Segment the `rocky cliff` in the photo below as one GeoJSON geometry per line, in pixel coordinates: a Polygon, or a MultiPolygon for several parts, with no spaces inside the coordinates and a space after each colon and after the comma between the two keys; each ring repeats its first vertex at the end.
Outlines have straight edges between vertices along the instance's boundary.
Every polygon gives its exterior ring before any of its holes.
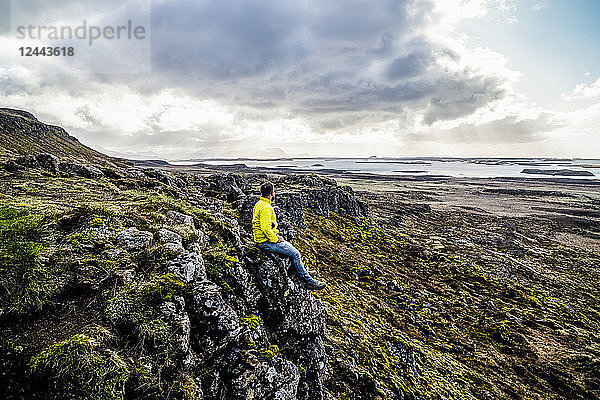
{"type": "MultiPolygon", "coordinates": [[[[251,207],[258,198],[250,193],[267,177],[217,173],[206,177],[178,176],[152,169],[115,170],[63,161],[51,154],[24,155],[5,162],[3,178],[36,182],[42,186],[68,179],[93,189],[94,193],[70,192],[69,184],[62,187],[53,211],[5,204],[0,210],[3,229],[2,298],[0,317],[4,372],[0,384],[11,397],[56,398],[326,399],[330,397],[324,385],[328,372],[328,359],[325,349],[325,310],[324,303],[307,291],[290,270],[290,260],[262,252],[252,244],[251,231],[251,207]]],[[[295,230],[305,227],[304,208],[323,216],[333,212],[367,218],[367,208],[348,187],[338,187],[335,181],[309,177],[308,181],[299,180],[293,190],[281,194],[275,203],[283,231],[291,241],[295,230]]]]}

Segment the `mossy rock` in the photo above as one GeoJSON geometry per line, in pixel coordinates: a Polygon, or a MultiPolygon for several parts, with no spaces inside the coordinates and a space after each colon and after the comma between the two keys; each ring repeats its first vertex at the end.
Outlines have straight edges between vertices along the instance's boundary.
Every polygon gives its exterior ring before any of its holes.
{"type": "Polygon", "coordinates": [[[0,298],[2,306],[7,313],[22,313],[41,308],[55,295],[59,292],[61,286],[58,278],[62,271],[60,266],[42,261],[41,256],[47,248],[41,241],[44,235],[45,216],[32,214],[28,208],[3,205],[0,208],[0,298]]]}
{"type": "Polygon", "coordinates": [[[146,323],[153,318],[156,305],[161,302],[170,300],[177,294],[182,294],[185,287],[184,283],[172,273],[168,273],[163,275],[155,275],[146,280],[129,283],[114,297],[108,302],[105,312],[109,321],[118,326],[127,325],[131,327],[137,327],[146,323]]]}
{"type": "Polygon", "coordinates": [[[105,345],[111,335],[103,328],[92,328],[82,333],[76,334],[60,342],[53,344],[33,357],[30,362],[31,374],[47,382],[50,396],[57,399],[68,399],[117,400],[125,398],[125,385],[131,372],[129,364],[116,352],[105,345]]]}

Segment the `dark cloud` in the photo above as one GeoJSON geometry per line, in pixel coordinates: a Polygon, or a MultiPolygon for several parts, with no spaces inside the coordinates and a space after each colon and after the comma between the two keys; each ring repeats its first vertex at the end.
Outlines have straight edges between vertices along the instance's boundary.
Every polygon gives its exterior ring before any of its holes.
{"type": "Polygon", "coordinates": [[[432,64],[432,58],[426,54],[420,53],[414,53],[406,56],[402,56],[395,59],[393,61],[389,67],[388,72],[388,77],[391,79],[396,79],[407,78],[419,75],[424,72],[427,67],[432,64]]]}
{"type": "Polygon", "coordinates": [[[466,74],[452,78],[443,78],[437,81],[435,85],[435,92],[433,92],[429,106],[426,110],[424,117],[424,122],[430,124],[442,120],[450,120],[471,114],[479,108],[486,105],[501,99],[507,94],[502,85],[504,83],[502,79],[497,77],[473,76],[469,76],[466,74]]]}
{"type": "MultiPolygon", "coordinates": [[[[179,85],[196,96],[217,97],[233,103],[260,108],[285,107],[303,115],[331,114],[329,121],[346,121],[334,114],[352,111],[381,111],[381,118],[389,118],[389,112],[402,112],[406,107],[424,111],[427,123],[468,115],[477,109],[504,96],[503,77],[490,77],[470,71],[449,73],[436,61],[442,57],[458,62],[461,56],[453,50],[414,35],[414,30],[427,24],[433,4],[425,2],[416,7],[412,0],[351,1],[314,3],[267,0],[259,2],[247,0],[225,0],[218,2],[207,1],[187,2],[158,2],[153,8],[152,32],[153,42],[153,69],[164,85],[179,85]],[[409,6],[413,8],[413,13],[406,12],[409,6]]],[[[339,123],[318,123],[323,127],[341,127],[339,123]]]]}
{"type": "Polygon", "coordinates": [[[210,79],[235,79],[257,75],[287,66],[307,55],[310,51],[302,40],[299,8],[291,6],[291,2],[265,0],[260,2],[227,0],[221,1],[200,1],[162,2],[155,5],[152,11],[153,67],[163,71],[185,73],[191,78],[210,79]]]}
{"type": "MultiPolygon", "coordinates": [[[[151,10],[152,74],[135,74],[136,64],[131,65],[131,74],[101,74],[74,76],[56,73],[45,73],[43,85],[69,90],[72,96],[84,98],[93,91],[86,78],[100,84],[121,85],[137,95],[150,96],[166,89],[173,89],[200,99],[217,99],[221,104],[230,105],[239,118],[258,121],[281,117],[276,111],[283,108],[294,117],[302,117],[317,131],[339,131],[388,120],[405,118],[408,109],[415,115],[422,115],[426,124],[468,116],[480,108],[506,97],[506,77],[467,69],[459,70],[446,68],[448,62],[458,65],[462,60],[459,52],[418,33],[435,23],[433,2],[412,0],[351,0],[332,2],[277,0],[153,0],[151,10]]],[[[148,131],[134,133],[136,138],[122,139],[123,146],[166,146],[169,142],[194,146],[200,137],[214,144],[229,134],[216,126],[199,127],[195,132],[162,132],[161,111],[154,110],[145,122],[148,131]]],[[[111,1],[101,3],[115,10],[103,17],[112,20],[142,19],[148,10],[136,7],[137,2],[111,1]]],[[[0,75],[0,93],[34,90],[0,75]]],[[[101,127],[103,123],[84,106],[73,111],[86,123],[101,127]]],[[[44,4],[53,4],[68,15],[68,7],[76,3],[53,0],[44,0],[44,4]]],[[[102,145],[110,146],[110,136],[97,141],[102,145]]],[[[534,126],[523,126],[523,122],[512,121],[526,131],[534,126]]],[[[86,4],[93,10],[90,0],[77,5],[80,10],[86,4]]],[[[501,128],[511,121],[500,121],[496,127],[501,128]]],[[[457,141],[462,135],[456,131],[457,141]]]]}

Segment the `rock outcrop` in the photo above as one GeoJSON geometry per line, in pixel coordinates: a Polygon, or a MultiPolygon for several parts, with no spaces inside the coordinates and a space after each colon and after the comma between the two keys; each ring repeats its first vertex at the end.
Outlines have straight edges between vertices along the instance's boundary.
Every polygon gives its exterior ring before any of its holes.
{"type": "MultiPolygon", "coordinates": [[[[330,399],[324,385],[328,372],[328,361],[325,349],[325,305],[311,294],[291,271],[290,260],[242,244],[251,234],[251,211],[259,196],[247,196],[242,190],[245,186],[243,177],[232,174],[216,174],[209,177],[206,191],[209,196],[215,196],[215,192],[226,193],[226,197],[219,201],[228,201],[239,210],[239,224],[221,212],[213,213],[217,220],[211,223],[225,227],[224,238],[236,249],[237,255],[220,255],[208,247],[207,239],[197,241],[190,249],[166,262],[166,270],[190,285],[191,290],[181,301],[182,307],[169,303],[163,305],[170,318],[181,319],[180,324],[184,327],[179,347],[188,351],[180,357],[192,371],[211,371],[201,375],[201,398],[210,399],[330,399]],[[200,247],[208,248],[209,263],[204,260],[200,247]]],[[[303,209],[308,208],[323,215],[334,211],[364,217],[367,212],[366,206],[355,197],[349,188],[331,185],[306,188],[299,192],[279,192],[275,202],[279,220],[284,232],[303,228],[305,224],[303,209]]],[[[194,226],[193,216],[170,210],[165,213],[169,222],[194,228],[199,238],[207,235],[194,226]]],[[[181,246],[181,237],[170,229],[162,228],[157,233],[158,241],[166,246],[181,246]]],[[[144,247],[132,238],[140,236],[139,232],[126,229],[128,239],[123,241],[136,248],[144,247]]]]}
{"type": "Polygon", "coordinates": [[[58,163],[58,169],[63,172],[69,175],[82,177],[87,178],[98,178],[103,175],[102,171],[96,167],[84,164],[79,164],[64,162],[58,163]]]}
{"type": "Polygon", "coordinates": [[[368,217],[368,208],[366,204],[360,201],[355,197],[353,189],[349,186],[343,186],[341,187],[331,187],[324,189],[310,189],[302,192],[306,194],[306,206],[317,214],[323,216],[328,216],[333,212],[350,215],[356,217],[368,217]]]}
{"type": "Polygon", "coordinates": [[[304,186],[317,188],[332,187],[337,186],[337,182],[332,178],[321,176],[312,173],[310,174],[292,174],[283,176],[276,181],[279,183],[292,184],[304,186]]]}
{"type": "Polygon", "coordinates": [[[228,174],[213,174],[208,177],[209,187],[208,189],[213,192],[220,194],[225,193],[227,200],[231,202],[247,197],[246,196],[243,191],[246,186],[244,178],[239,174],[230,173],[228,174]]]}
{"type": "Polygon", "coordinates": [[[187,283],[206,279],[206,272],[204,262],[201,254],[199,250],[194,250],[196,251],[189,252],[167,262],[167,270],[172,273],[184,282],[187,283]]]}
{"type": "Polygon", "coordinates": [[[298,388],[298,399],[326,399],[323,383],[325,377],[327,361],[324,345],[325,327],[325,309],[323,303],[305,290],[303,284],[294,276],[287,276],[290,268],[289,260],[273,255],[266,261],[252,263],[251,270],[261,294],[259,306],[265,318],[266,325],[270,327],[271,333],[277,340],[284,355],[302,367],[303,375],[298,388]]]}
{"type": "Polygon", "coordinates": [[[5,169],[12,172],[16,172],[24,170],[37,169],[45,171],[52,174],[57,174],[61,173],[67,176],[77,176],[87,178],[98,178],[103,176],[103,172],[98,167],[84,163],[60,162],[60,158],[48,153],[41,153],[36,155],[30,154],[20,156],[16,158],[7,160],[4,164],[5,169]]]}
{"type": "Polygon", "coordinates": [[[158,169],[147,168],[142,170],[143,174],[152,179],[154,179],[164,184],[169,187],[174,188],[181,188],[185,186],[185,182],[180,178],[174,176],[162,170],[158,169]]]}
{"type": "Polygon", "coordinates": [[[141,250],[149,247],[153,237],[152,233],[145,231],[141,231],[134,227],[131,227],[117,233],[116,238],[117,242],[123,246],[128,249],[135,250],[141,250]]]}
{"type": "Polygon", "coordinates": [[[59,161],[57,157],[47,153],[41,153],[37,155],[25,155],[9,160],[4,164],[6,169],[13,172],[25,169],[29,169],[33,168],[42,169],[52,173],[58,173],[58,165],[59,161]]]}
{"type": "MultiPolygon", "coordinates": [[[[80,178],[137,188],[149,188],[157,193],[167,193],[182,201],[172,201],[166,209],[150,204],[137,204],[146,214],[123,217],[127,211],[101,216],[103,209],[82,215],[66,216],[59,225],[69,237],[65,242],[74,255],[76,266],[91,263],[81,273],[85,282],[93,281],[93,274],[102,271],[107,274],[92,285],[94,291],[110,281],[104,289],[93,325],[37,354],[36,376],[40,378],[42,392],[60,397],[73,388],[75,397],[108,398],[122,399],[126,391],[131,398],[172,396],[181,399],[184,391],[195,399],[318,400],[331,398],[324,386],[329,370],[325,346],[325,304],[308,291],[293,273],[289,259],[262,252],[252,244],[251,213],[258,196],[250,194],[267,175],[215,174],[204,178],[175,175],[160,169],[132,168],[106,175],[98,166],[61,160],[51,153],[21,155],[4,163],[6,169],[17,174],[80,178]],[[82,354],[99,372],[82,380],[87,371],[74,362],[71,351],[82,354]],[[114,379],[102,386],[105,366],[113,362],[119,366],[114,379]],[[57,372],[54,366],[59,364],[69,373],[57,372]],[[195,182],[194,189],[189,189],[189,181],[195,182]]],[[[338,187],[335,181],[315,176],[298,175],[277,185],[291,185],[293,190],[278,190],[275,205],[281,233],[291,240],[296,230],[306,228],[304,209],[323,216],[333,212],[359,216],[367,216],[367,206],[357,199],[349,187],[338,187]]],[[[157,194],[150,200],[162,204],[163,197],[157,194]]]]}
{"type": "MultiPolygon", "coordinates": [[[[289,260],[275,255],[268,255],[251,246],[243,250],[243,261],[230,266],[225,275],[230,290],[224,294],[223,287],[209,280],[206,274],[202,255],[196,251],[189,252],[167,262],[167,269],[184,281],[192,284],[192,292],[185,301],[187,316],[181,316],[184,327],[188,318],[190,322],[189,338],[184,338],[183,342],[190,342],[189,353],[182,357],[187,360],[193,360],[193,369],[210,369],[213,373],[204,375],[202,386],[203,398],[210,399],[224,398],[231,399],[326,399],[327,395],[323,385],[327,369],[327,359],[324,346],[325,324],[325,309],[323,303],[312,295],[295,276],[287,275],[291,267],[289,260]]],[[[179,213],[169,212],[170,217],[180,222],[188,221],[192,217],[179,213]]],[[[161,230],[160,237],[168,237],[173,236],[161,230]]],[[[244,229],[242,234],[249,235],[248,231],[244,229]]]]}
{"type": "MultiPolygon", "coordinates": [[[[320,188],[302,187],[297,191],[276,191],[274,206],[278,220],[280,232],[287,238],[293,238],[295,233],[294,228],[305,228],[304,210],[308,209],[318,215],[329,217],[331,212],[364,218],[369,216],[367,204],[357,198],[351,186],[336,186],[334,180],[328,181],[330,185],[323,184],[324,180],[320,177],[309,176],[306,178],[311,185],[320,188]]],[[[234,202],[234,207],[239,208],[242,226],[247,229],[251,229],[252,208],[260,196],[253,195],[234,202]]],[[[301,178],[293,178],[292,182],[307,182],[301,178]]]]}

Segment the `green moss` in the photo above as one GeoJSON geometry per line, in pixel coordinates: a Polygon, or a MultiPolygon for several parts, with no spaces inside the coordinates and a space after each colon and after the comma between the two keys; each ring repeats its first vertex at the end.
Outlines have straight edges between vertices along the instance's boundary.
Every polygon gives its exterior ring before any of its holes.
{"type": "Polygon", "coordinates": [[[258,359],[261,361],[270,361],[279,354],[279,347],[276,345],[270,345],[268,348],[264,349],[259,349],[258,352],[258,359]]]}
{"type": "Polygon", "coordinates": [[[59,267],[47,262],[42,262],[40,256],[45,250],[45,246],[39,241],[44,235],[43,229],[45,221],[43,216],[31,214],[27,208],[2,205],[0,209],[0,298],[7,312],[22,313],[35,308],[40,308],[50,300],[60,289],[60,284],[57,278],[61,272],[59,267]]]}
{"type": "Polygon", "coordinates": [[[151,394],[156,397],[162,398],[172,390],[177,372],[176,358],[178,354],[176,339],[180,325],[176,322],[165,320],[159,306],[166,301],[173,300],[174,296],[183,294],[185,284],[171,273],[162,275],[153,275],[148,278],[129,283],[114,296],[107,304],[105,314],[107,318],[132,345],[133,356],[136,361],[131,380],[134,396],[142,395],[146,396],[151,394]]]}
{"type": "Polygon", "coordinates": [[[104,225],[104,221],[102,218],[96,217],[91,221],[90,222],[90,226],[95,227],[99,227],[104,225]]]}
{"type": "Polygon", "coordinates": [[[240,317],[240,323],[247,326],[251,329],[256,329],[260,326],[261,320],[260,316],[253,314],[252,314],[240,317]]]}
{"type": "Polygon", "coordinates": [[[123,324],[137,327],[145,323],[153,317],[155,305],[162,301],[171,300],[175,294],[182,294],[185,284],[173,274],[169,273],[168,274],[151,276],[149,280],[138,281],[130,283],[108,302],[105,313],[108,319],[112,322],[118,325],[123,324]]]}
{"type": "Polygon", "coordinates": [[[130,367],[120,355],[105,345],[109,336],[107,331],[101,328],[97,328],[87,332],[74,335],[67,339],[52,345],[30,359],[31,372],[37,377],[47,380],[51,391],[58,399],[96,399],[100,400],[115,399],[123,399],[125,395],[125,385],[130,373],[130,367]]]}
{"type": "Polygon", "coordinates": [[[204,252],[203,254],[206,264],[206,269],[209,279],[218,282],[223,281],[228,274],[230,269],[240,262],[237,255],[229,253],[224,248],[213,247],[204,252]]]}
{"type": "Polygon", "coordinates": [[[201,390],[192,377],[187,375],[178,379],[174,384],[171,391],[170,400],[196,400],[199,398],[200,390],[201,390]]]}
{"type": "Polygon", "coordinates": [[[139,336],[146,341],[150,341],[152,346],[157,347],[164,346],[169,340],[169,327],[165,321],[159,318],[158,318],[142,322],[138,327],[139,336]]]}
{"type": "Polygon", "coordinates": [[[87,231],[77,232],[70,235],[65,239],[65,243],[67,243],[72,246],[74,250],[80,253],[85,253],[91,251],[100,251],[109,244],[109,240],[95,232],[90,230],[85,230],[87,231]]]}

